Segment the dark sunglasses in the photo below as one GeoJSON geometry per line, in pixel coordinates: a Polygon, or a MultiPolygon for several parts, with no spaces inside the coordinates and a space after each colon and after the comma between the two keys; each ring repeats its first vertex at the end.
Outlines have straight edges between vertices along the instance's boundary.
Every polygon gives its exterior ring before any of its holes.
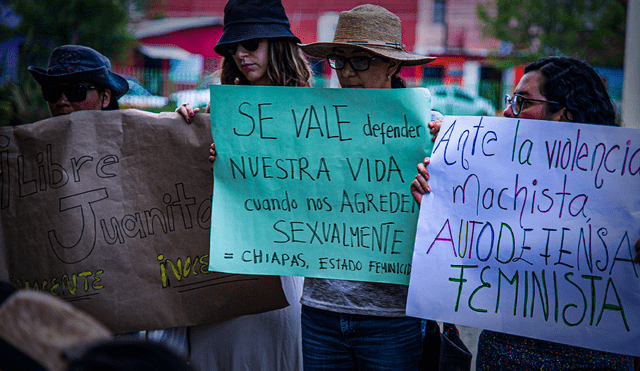
{"type": "Polygon", "coordinates": [[[87,91],[91,89],[97,89],[97,86],[92,85],[76,84],[70,85],[41,85],[43,95],[45,100],[51,103],[57,103],[63,93],[70,102],[81,102],[85,100],[87,95],[87,91]]]}
{"type": "Polygon", "coordinates": [[[248,51],[252,52],[257,50],[259,46],[261,39],[251,39],[242,41],[236,43],[223,44],[221,47],[222,55],[226,57],[232,57],[236,52],[238,44],[242,45],[242,47],[248,51]]]}
{"type": "Polygon", "coordinates": [[[342,70],[348,62],[352,69],[356,71],[364,71],[369,69],[371,62],[380,59],[387,59],[380,57],[357,56],[349,58],[335,55],[327,56],[327,60],[331,68],[337,70],[342,70]]]}

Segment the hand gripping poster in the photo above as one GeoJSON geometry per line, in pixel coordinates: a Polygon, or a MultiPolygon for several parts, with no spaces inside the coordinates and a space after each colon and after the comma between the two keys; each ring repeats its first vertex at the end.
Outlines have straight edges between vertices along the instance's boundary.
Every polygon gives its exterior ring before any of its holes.
{"type": "Polygon", "coordinates": [[[271,274],[408,284],[418,211],[418,207],[410,193],[410,185],[415,176],[416,164],[422,161],[433,145],[427,124],[431,117],[429,92],[425,89],[316,89],[284,87],[229,86],[211,86],[211,120],[216,152],[214,167],[214,208],[212,222],[210,270],[249,274],[271,274]]]}
{"type": "Polygon", "coordinates": [[[407,306],[407,315],[437,320],[616,353],[640,356],[640,265],[633,263],[634,244],[640,236],[640,130],[570,123],[483,117],[446,117],[437,139],[429,167],[431,192],[422,198],[407,306]]]}
{"type": "Polygon", "coordinates": [[[26,125],[0,128],[0,220],[1,224],[0,279],[9,281],[14,288],[40,290],[60,298],[93,316],[116,333],[158,329],[207,323],[284,307],[287,303],[278,277],[233,275],[208,271],[212,180],[208,152],[212,140],[208,115],[199,114],[190,125],[175,113],[154,114],[135,110],[108,111],[82,111],[26,125]]]}

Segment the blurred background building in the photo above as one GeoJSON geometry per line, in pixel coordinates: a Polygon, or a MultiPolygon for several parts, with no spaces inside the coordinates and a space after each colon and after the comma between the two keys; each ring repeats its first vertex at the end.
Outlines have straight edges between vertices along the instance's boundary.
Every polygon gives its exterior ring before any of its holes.
{"type": "MultiPolygon", "coordinates": [[[[578,55],[592,64],[607,82],[612,98],[620,105],[623,77],[622,62],[626,8],[619,0],[604,0],[598,8],[576,11],[585,8],[577,3],[592,4],[587,0],[559,3],[552,0],[540,0],[545,9],[531,9],[519,4],[512,14],[503,14],[501,4],[511,0],[282,0],[290,20],[292,31],[305,43],[332,40],[339,12],[367,2],[382,6],[401,17],[405,49],[438,58],[427,66],[405,67],[401,74],[410,86],[431,87],[434,104],[445,114],[499,114],[503,105],[504,94],[509,93],[520,78],[525,64],[544,54],[578,55]],[[552,19],[543,19],[547,13],[575,13],[584,29],[576,31],[552,19]],[[599,35],[605,45],[592,55],[580,55],[594,35],[599,35]],[[614,57],[605,60],[596,58],[609,53],[614,57]],[[561,37],[566,34],[574,38],[567,41],[561,37]],[[622,49],[617,47],[621,35],[622,49]],[[611,28],[612,35],[603,31],[611,28]]],[[[212,49],[222,34],[224,0],[112,0],[108,9],[104,1],[74,0],[41,0],[40,9],[25,0],[1,0],[2,24],[0,51],[0,78],[2,82],[18,84],[18,92],[3,92],[4,96],[19,95],[25,108],[40,97],[25,73],[27,63],[44,66],[51,50],[58,45],[76,43],[93,47],[112,59],[114,70],[126,76],[133,88],[120,102],[122,106],[156,110],[168,110],[186,101],[200,106],[208,101],[207,86],[214,81],[213,73],[219,66],[222,58],[212,49]],[[121,36],[114,35],[97,20],[111,16],[113,27],[124,30],[121,36]],[[65,13],[45,15],[57,12],[59,7],[65,7],[65,13]],[[80,14],[74,19],[74,8],[80,14]]],[[[337,87],[337,79],[325,60],[311,60],[316,87],[337,87]]],[[[17,121],[38,118],[22,115],[17,121]]],[[[0,90],[0,111],[3,97],[0,90]]]]}
{"type": "MultiPolygon", "coordinates": [[[[400,17],[403,29],[403,42],[407,49],[416,53],[437,56],[437,60],[424,67],[405,67],[402,74],[411,86],[426,86],[446,84],[460,85],[472,94],[479,94],[488,98],[497,106],[503,95],[503,82],[510,86],[518,77],[517,69],[497,69],[492,57],[501,49],[501,41],[481,35],[476,8],[477,0],[446,1],[442,0],[412,0],[399,2],[383,1],[369,1],[375,4],[383,6],[400,17]]],[[[134,34],[139,42],[137,56],[127,65],[119,65],[124,70],[134,68],[161,69],[175,78],[174,84],[192,83],[195,75],[213,72],[219,65],[222,58],[213,51],[213,47],[221,35],[224,1],[187,0],[179,2],[161,1],[148,11],[148,16],[161,14],[164,18],[155,20],[142,19],[133,24],[134,34]],[[189,76],[182,76],[188,71],[189,76]]],[[[332,40],[339,12],[351,9],[363,2],[356,0],[283,0],[294,33],[305,43],[332,40]]],[[[324,87],[337,86],[337,81],[326,61],[311,61],[316,75],[316,86],[324,87]]],[[[153,93],[168,93],[171,88],[165,85],[161,91],[158,87],[151,87],[153,93]]]]}

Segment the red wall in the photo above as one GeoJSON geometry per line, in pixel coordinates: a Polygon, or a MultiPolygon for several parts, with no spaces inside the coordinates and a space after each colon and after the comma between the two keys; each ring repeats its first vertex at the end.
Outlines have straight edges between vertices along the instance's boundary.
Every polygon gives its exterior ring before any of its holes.
{"type": "MultiPolygon", "coordinates": [[[[292,32],[301,39],[302,43],[316,42],[318,16],[326,12],[338,12],[348,10],[364,3],[362,0],[282,0],[284,6],[291,24],[292,32]]],[[[211,16],[223,17],[223,11],[227,0],[183,0],[176,2],[166,0],[157,2],[155,10],[168,17],[211,16]]],[[[415,33],[417,6],[417,1],[368,0],[367,3],[383,6],[401,19],[403,32],[402,40],[409,50],[413,49],[415,41],[415,33]]],[[[217,42],[221,34],[217,34],[217,37],[213,43],[217,42]]],[[[177,45],[187,50],[192,51],[181,45],[177,45]]],[[[152,44],[145,39],[145,43],[152,44]]]]}
{"type": "Polygon", "coordinates": [[[201,54],[205,58],[221,58],[213,49],[222,34],[222,25],[216,25],[177,31],[165,35],[161,35],[143,38],[139,40],[142,44],[149,45],[172,45],[177,46],[186,50],[193,54],[201,54]]]}

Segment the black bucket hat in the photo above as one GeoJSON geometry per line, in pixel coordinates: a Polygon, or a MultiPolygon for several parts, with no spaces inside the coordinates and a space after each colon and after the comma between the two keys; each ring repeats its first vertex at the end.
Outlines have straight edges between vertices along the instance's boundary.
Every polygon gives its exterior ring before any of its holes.
{"type": "Polygon", "coordinates": [[[301,41],[290,31],[290,24],[285,12],[285,10],[280,0],[230,0],[226,5],[224,9],[224,21],[223,34],[214,49],[218,54],[223,55],[222,45],[236,43],[247,40],[254,39],[279,38],[287,38],[291,39],[297,43],[301,41]]]}
{"type": "Polygon", "coordinates": [[[129,88],[128,82],[121,76],[111,71],[111,67],[110,60],[92,48],[75,45],[66,45],[57,48],[52,51],[48,63],[47,70],[42,69],[34,66],[29,66],[28,70],[40,85],[53,84],[58,84],[64,82],[80,82],[84,81],[101,85],[111,90],[113,99],[117,100],[125,94],[129,88]]]}

